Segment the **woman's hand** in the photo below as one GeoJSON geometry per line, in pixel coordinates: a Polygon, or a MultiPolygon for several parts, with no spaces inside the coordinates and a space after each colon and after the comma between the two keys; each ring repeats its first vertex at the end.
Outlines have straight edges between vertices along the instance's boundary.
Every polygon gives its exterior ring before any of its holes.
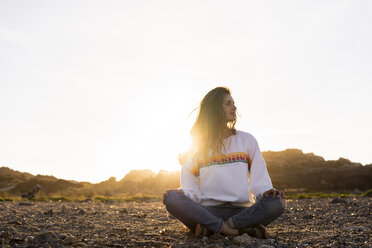
{"type": "Polygon", "coordinates": [[[270,194],[273,194],[273,198],[276,198],[277,194],[281,199],[286,199],[286,197],[283,191],[278,190],[274,189],[271,189],[263,193],[264,198],[265,197],[269,197],[270,194]]]}

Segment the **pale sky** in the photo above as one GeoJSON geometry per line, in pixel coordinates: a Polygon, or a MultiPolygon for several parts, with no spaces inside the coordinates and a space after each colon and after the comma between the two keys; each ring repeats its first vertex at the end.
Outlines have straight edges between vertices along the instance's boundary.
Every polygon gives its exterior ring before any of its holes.
{"type": "Polygon", "coordinates": [[[237,128],[256,137],[262,151],[279,151],[289,148],[296,148],[333,160],[342,157],[364,164],[372,163],[372,1],[313,0],[273,1],[156,1],[152,0],[114,1],[30,1],[0,0],[0,165],[25,172],[81,181],[99,182],[113,176],[120,180],[131,169],[178,170],[177,155],[189,146],[189,132],[196,114],[188,116],[208,91],[218,86],[230,87],[240,115],[237,128]]]}

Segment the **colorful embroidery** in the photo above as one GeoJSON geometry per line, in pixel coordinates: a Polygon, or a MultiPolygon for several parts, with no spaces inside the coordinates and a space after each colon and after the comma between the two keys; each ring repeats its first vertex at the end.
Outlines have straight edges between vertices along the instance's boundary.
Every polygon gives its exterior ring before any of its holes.
{"type": "Polygon", "coordinates": [[[240,162],[247,163],[249,171],[251,166],[251,161],[247,153],[241,152],[237,152],[235,153],[231,153],[224,155],[217,155],[213,156],[208,160],[206,162],[203,160],[199,160],[196,166],[192,167],[191,171],[195,176],[199,176],[199,172],[200,168],[207,167],[215,165],[227,164],[231,163],[240,162]]]}

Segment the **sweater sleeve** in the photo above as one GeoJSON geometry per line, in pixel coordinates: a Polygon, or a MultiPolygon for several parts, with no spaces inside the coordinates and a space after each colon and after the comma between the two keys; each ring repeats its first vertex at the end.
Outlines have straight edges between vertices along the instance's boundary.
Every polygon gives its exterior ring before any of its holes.
{"type": "Polygon", "coordinates": [[[192,173],[191,171],[193,163],[192,164],[192,159],[188,159],[184,164],[182,164],[180,176],[180,183],[181,185],[180,190],[181,188],[185,195],[195,202],[199,202],[201,193],[200,192],[199,182],[199,178],[192,173]]]}
{"type": "Polygon", "coordinates": [[[251,193],[257,198],[255,199],[261,198],[263,193],[273,188],[273,186],[267,169],[266,164],[263,158],[257,142],[255,138],[252,135],[251,138],[248,150],[249,155],[251,159],[251,163],[249,183],[248,188],[251,193]]]}

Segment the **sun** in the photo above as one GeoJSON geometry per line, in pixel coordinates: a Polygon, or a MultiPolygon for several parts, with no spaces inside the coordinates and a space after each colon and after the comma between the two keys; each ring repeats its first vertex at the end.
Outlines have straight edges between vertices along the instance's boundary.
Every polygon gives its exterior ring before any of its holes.
{"type": "Polygon", "coordinates": [[[164,170],[168,171],[172,171],[179,170],[181,166],[179,162],[179,155],[185,152],[190,148],[191,144],[191,139],[189,135],[189,130],[187,125],[181,126],[176,127],[176,126],[172,128],[167,136],[163,139],[169,142],[164,142],[164,146],[167,146],[167,151],[161,163],[154,163],[150,169],[154,171],[164,170]]]}

